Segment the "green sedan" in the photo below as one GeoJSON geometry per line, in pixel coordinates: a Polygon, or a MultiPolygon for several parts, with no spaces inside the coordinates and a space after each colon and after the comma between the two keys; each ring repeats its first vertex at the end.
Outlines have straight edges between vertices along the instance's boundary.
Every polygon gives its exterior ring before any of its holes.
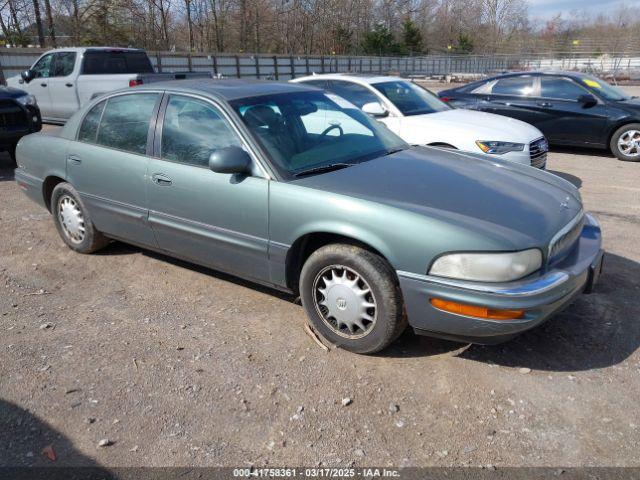
{"type": "Polygon", "coordinates": [[[541,323],[581,294],[591,290],[602,268],[601,230],[593,216],[584,212],[578,191],[565,180],[534,168],[442,149],[410,146],[341,97],[301,84],[231,80],[189,80],[126,89],[95,99],[70,119],[59,136],[29,135],[18,143],[16,180],[25,193],[50,211],[60,236],[73,251],[92,254],[115,238],[299,295],[312,327],[328,341],[356,353],[382,351],[410,324],[417,333],[479,343],[499,343],[541,323]]]}

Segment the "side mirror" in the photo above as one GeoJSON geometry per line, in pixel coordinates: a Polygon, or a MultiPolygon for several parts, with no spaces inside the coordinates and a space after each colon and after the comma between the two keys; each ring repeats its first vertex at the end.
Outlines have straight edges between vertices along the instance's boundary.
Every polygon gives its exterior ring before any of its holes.
{"type": "Polygon", "coordinates": [[[582,105],[586,108],[591,107],[597,104],[598,102],[595,96],[594,96],[590,94],[583,94],[578,97],[578,102],[584,104],[582,105]]]}
{"type": "Polygon", "coordinates": [[[251,158],[247,152],[241,148],[236,146],[227,147],[215,150],[209,157],[209,168],[216,173],[231,174],[241,174],[250,172],[251,164],[252,163],[251,158]]]}
{"type": "Polygon", "coordinates": [[[372,102],[362,105],[362,111],[367,114],[377,118],[382,118],[388,116],[389,112],[383,105],[378,102],[372,102]]]}
{"type": "Polygon", "coordinates": [[[28,83],[34,78],[35,74],[32,69],[29,69],[21,73],[21,76],[22,80],[26,83],[28,83]]]}

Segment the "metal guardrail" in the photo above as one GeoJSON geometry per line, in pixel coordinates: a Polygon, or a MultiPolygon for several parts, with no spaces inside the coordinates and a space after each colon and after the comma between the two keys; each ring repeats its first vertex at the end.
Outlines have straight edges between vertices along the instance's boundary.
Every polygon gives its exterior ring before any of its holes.
{"type": "MultiPolygon", "coordinates": [[[[147,52],[157,72],[188,71],[207,72],[226,77],[286,80],[315,73],[352,72],[383,74],[392,73],[396,74],[422,76],[463,74],[485,74],[509,70],[558,69],[591,71],[597,73],[605,72],[640,77],[640,54],[589,55],[571,56],[570,52],[555,58],[549,54],[515,55],[437,55],[390,57],[374,56],[317,56],[246,54],[214,54],[175,52],[147,52]]],[[[46,49],[34,48],[0,48],[0,82],[29,68],[46,49]]]]}

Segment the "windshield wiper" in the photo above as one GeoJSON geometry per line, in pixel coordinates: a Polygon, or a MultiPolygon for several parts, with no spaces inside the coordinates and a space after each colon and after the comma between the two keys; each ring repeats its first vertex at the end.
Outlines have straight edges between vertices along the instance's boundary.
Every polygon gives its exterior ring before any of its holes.
{"type": "Polygon", "coordinates": [[[293,174],[296,177],[312,174],[329,172],[352,166],[352,163],[334,163],[311,168],[297,172],[293,174]]]}

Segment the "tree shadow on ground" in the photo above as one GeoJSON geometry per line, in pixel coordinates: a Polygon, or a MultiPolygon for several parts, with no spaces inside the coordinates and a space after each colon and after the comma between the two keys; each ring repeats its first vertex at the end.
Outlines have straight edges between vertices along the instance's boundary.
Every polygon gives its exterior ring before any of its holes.
{"type": "Polygon", "coordinates": [[[93,479],[116,480],[116,476],[101,466],[94,460],[77,451],[71,440],[28,411],[11,402],[0,399],[0,477],[15,480],[45,480],[93,479]]]}

